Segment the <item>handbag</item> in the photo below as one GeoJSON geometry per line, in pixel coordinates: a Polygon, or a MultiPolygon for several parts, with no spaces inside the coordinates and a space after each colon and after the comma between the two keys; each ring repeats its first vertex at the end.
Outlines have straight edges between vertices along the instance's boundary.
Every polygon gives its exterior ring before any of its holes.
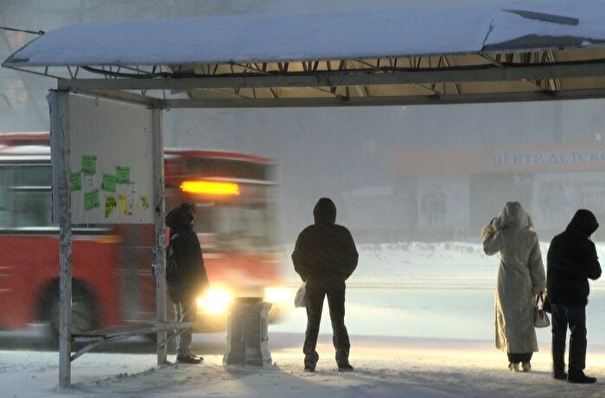
{"type": "Polygon", "coordinates": [[[534,309],[534,326],[537,328],[542,328],[550,326],[550,322],[547,314],[543,308],[544,302],[543,294],[539,293],[536,299],[536,306],[534,309]]]}
{"type": "Polygon", "coordinates": [[[294,303],[295,307],[298,308],[302,308],[306,307],[306,282],[303,282],[302,284],[297,291],[295,296],[294,303]]]}

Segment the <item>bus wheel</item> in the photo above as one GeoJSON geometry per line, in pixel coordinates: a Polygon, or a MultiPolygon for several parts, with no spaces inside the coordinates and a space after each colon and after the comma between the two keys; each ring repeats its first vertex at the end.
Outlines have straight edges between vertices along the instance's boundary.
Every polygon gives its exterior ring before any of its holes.
{"type": "MultiPolygon", "coordinates": [[[[76,334],[82,332],[96,329],[98,324],[98,316],[95,303],[92,295],[86,287],[84,283],[78,280],[72,280],[72,303],[71,326],[71,333],[76,334]]],[[[49,324],[52,338],[54,342],[59,342],[60,314],[60,288],[59,281],[55,280],[47,286],[41,300],[40,305],[39,319],[44,322],[49,324]]]]}

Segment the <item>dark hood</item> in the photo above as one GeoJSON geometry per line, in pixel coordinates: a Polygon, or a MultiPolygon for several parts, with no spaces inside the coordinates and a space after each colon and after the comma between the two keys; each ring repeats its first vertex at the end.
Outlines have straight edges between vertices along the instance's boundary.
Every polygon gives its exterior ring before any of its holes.
{"type": "Polygon", "coordinates": [[[586,237],[588,237],[597,230],[599,225],[594,215],[591,211],[584,209],[579,209],[575,214],[566,229],[580,234],[586,237]]]}
{"type": "Polygon", "coordinates": [[[336,216],[336,207],[332,200],[328,198],[321,198],[317,203],[314,208],[313,212],[315,224],[335,224],[336,216]]]}
{"type": "Polygon", "coordinates": [[[191,229],[191,224],[192,218],[190,214],[184,210],[182,206],[178,206],[168,213],[166,217],[166,225],[171,228],[180,230],[187,229],[191,229]]]}

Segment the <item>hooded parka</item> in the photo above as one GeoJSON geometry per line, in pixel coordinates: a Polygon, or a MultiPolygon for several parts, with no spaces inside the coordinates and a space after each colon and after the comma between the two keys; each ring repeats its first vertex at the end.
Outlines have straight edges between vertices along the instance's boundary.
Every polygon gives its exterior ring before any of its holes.
{"type": "Polygon", "coordinates": [[[597,220],[593,213],[588,210],[580,209],[575,214],[565,231],[553,238],[547,255],[548,277],[548,295],[551,303],[580,307],[587,305],[590,287],[588,279],[597,280],[601,275],[601,269],[594,244],[589,238],[598,228],[597,220]]]}
{"type": "Polygon", "coordinates": [[[533,321],[536,295],[545,290],[545,273],[537,234],[531,229],[532,225],[531,218],[518,202],[508,202],[497,218],[483,228],[481,232],[483,240],[484,252],[488,255],[500,254],[500,263],[497,276],[497,287],[495,295],[495,343],[497,348],[508,353],[530,353],[538,351],[538,345],[533,321]]]}
{"type": "Polygon", "coordinates": [[[336,215],[336,208],[333,202],[327,198],[321,198],[314,208],[314,224],[307,227],[299,235],[292,257],[295,270],[307,284],[318,284],[330,290],[340,289],[344,290],[345,282],[357,267],[358,255],[353,238],[347,228],[335,223],[336,215]]]}
{"type": "Polygon", "coordinates": [[[352,235],[346,227],[336,224],[336,206],[330,198],[321,198],[317,203],[313,212],[315,223],[307,227],[299,234],[292,255],[292,259],[295,270],[306,283],[306,299],[307,325],[303,348],[305,369],[313,372],[319,358],[316,348],[324,299],[327,297],[333,332],[333,343],[336,350],[336,361],[340,370],[353,370],[348,360],[350,345],[348,333],[344,322],[346,281],[356,269],[358,261],[358,255],[352,235]]]}
{"type": "Polygon", "coordinates": [[[174,302],[181,302],[195,300],[199,294],[206,290],[210,286],[205,268],[199,240],[196,233],[192,228],[192,224],[193,216],[188,203],[185,203],[172,210],[166,217],[166,225],[170,227],[170,244],[173,248],[176,261],[178,265],[178,271],[174,281],[168,281],[168,288],[170,299],[174,302]]]}
{"type": "Polygon", "coordinates": [[[596,383],[596,378],[586,376],[583,371],[586,365],[587,333],[585,308],[587,304],[590,289],[588,279],[597,280],[601,275],[601,269],[594,244],[588,237],[598,229],[597,220],[593,213],[585,209],[580,209],[575,214],[565,231],[553,238],[550,245],[547,257],[548,262],[547,291],[551,303],[552,319],[552,345],[553,373],[555,378],[562,379],[577,383],[596,383]],[[570,331],[568,358],[568,375],[565,374],[565,365],[566,337],[568,327],[570,331]]]}

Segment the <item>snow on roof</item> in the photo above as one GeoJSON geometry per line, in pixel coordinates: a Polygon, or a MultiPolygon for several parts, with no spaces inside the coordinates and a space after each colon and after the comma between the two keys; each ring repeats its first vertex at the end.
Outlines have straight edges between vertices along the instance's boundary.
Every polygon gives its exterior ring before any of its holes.
{"type": "Polygon", "coordinates": [[[299,15],[262,15],[216,16],[186,19],[105,21],[78,23],[53,30],[32,41],[9,57],[3,66],[165,65],[241,62],[286,61],[320,59],[353,59],[378,57],[476,53],[484,49],[497,49],[512,43],[518,48],[545,48],[554,43],[572,46],[587,46],[604,43],[605,39],[605,3],[601,0],[584,0],[580,2],[552,0],[497,5],[414,8],[299,15]]]}

